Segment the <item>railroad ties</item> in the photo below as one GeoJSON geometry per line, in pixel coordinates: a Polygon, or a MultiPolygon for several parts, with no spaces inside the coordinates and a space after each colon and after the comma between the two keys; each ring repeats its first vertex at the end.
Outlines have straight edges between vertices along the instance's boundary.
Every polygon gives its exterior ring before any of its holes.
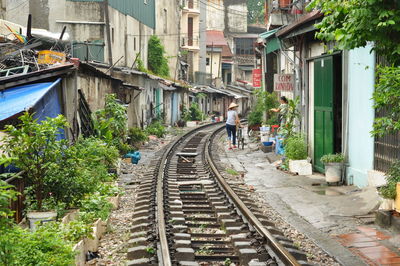
{"type": "Polygon", "coordinates": [[[212,144],[221,125],[206,125],[188,133],[164,149],[151,164],[141,183],[137,193],[128,250],[128,265],[225,265],[250,265],[254,266],[273,265],[307,265],[305,254],[297,249],[290,240],[284,237],[258,208],[256,204],[246,196],[248,192],[239,186],[231,185],[237,198],[243,198],[242,203],[250,208],[254,218],[249,218],[243,208],[238,207],[240,199],[236,199],[229,194],[219,180],[217,170],[210,164],[212,144]],[[258,220],[261,230],[252,219],[258,220]]]}

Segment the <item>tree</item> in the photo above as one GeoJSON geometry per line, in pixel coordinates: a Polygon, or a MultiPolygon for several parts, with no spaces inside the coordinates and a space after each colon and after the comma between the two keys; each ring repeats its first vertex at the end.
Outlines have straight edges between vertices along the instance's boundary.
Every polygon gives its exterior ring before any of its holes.
{"type": "Polygon", "coordinates": [[[248,13],[248,23],[250,24],[255,23],[259,23],[264,24],[265,8],[265,0],[249,0],[247,1],[248,13]]]}
{"type": "Polygon", "coordinates": [[[168,60],[165,55],[165,51],[164,47],[161,42],[161,41],[157,36],[153,35],[149,40],[148,47],[148,66],[150,71],[157,75],[165,76],[165,77],[169,76],[169,71],[168,60]]]}
{"type": "Polygon", "coordinates": [[[399,79],[400,68],[400,0],[314,0],[310,5],[310,8],[319,8],[324,15],[323,20],[315,26],[320,30],[316,34],[317,38],[327,41],[335,41],[338,49],[351,49],[359,47],[363,47],[369,42],[373,42],[373,49],[380,55],[384,57],[390,66],[378,66],[376,87],[373,98],[375,104],[374,107],[377,111],[384,110],[386,115],[376,118],[374,124],[374,129],[372,133],[375,136],[382,136],[389,133],[399,132],[400,128],[400,77],[399,79]]]}
{"type": "Polygon", "coordinates": [[[359,47],[363,47],[369,42],[373,42],[375,51],[379,54],[387,58],[390,63],[400,64],[400,1],[396,0],[315,0],[310,4],[310,8],[319,8],[324,15],[323,20],[315,26],[320,30],[316,35],[317,38],[327,41],[336,41],[338,49],[353,49],[359,47]]]}

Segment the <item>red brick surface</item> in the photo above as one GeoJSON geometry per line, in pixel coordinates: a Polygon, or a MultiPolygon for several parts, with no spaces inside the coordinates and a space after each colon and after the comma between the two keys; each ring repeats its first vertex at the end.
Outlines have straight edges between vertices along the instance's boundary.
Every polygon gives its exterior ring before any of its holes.
{"type": "Polygon", "coordinates": [[[390,238],[391,237],[373,228],[360,226],[361,227],[356,228],[361,232],[359,233],[344,234],[338,236],[340,242],[345,246],[349,248],[352,252],[361,257],[370,265],[400,265],[400,252],[394,252],[383,244],[382,241],[390,238]]]}

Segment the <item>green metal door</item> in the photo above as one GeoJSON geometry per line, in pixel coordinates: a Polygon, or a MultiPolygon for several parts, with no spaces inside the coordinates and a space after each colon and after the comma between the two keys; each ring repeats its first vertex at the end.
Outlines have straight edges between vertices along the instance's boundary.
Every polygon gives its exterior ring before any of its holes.
{"type": "Polygon", "coordinates": [[[331,55],[314,61],[314,159],[314,166],[317,171],[324,172],[324,166],[320,160],[322,156],[329,153],[333,153],[334,146],[333,117],[333,58],[331,55]]]}

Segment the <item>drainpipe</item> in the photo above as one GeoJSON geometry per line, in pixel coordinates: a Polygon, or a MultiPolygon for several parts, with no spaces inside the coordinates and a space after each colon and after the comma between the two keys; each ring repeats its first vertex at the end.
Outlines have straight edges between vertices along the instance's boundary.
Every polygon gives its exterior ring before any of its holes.
{"type": "MultiPolygon", "coordinates": [[[[342,108],[343,112],[342,117],[343,121],[342,122],[342,133],[343,147],[342,147],[345,158],[344,168],[342,172],[342,181],[341,179],[342,184],[347,184],[347,168],[350,166],[349,161],[349,147],[348,143],[349,139],[349,115],[348,92],[348,72],[349,52],[344,49],[342,57],[342,108]]],[[[349,180],[348,185],[352,185],[354,183],[353,176],[349,176],[349,180]]]]}
{"type": "Polygon", "coordinates": [[[107,38],[108,54],[108,61],[110,66],[114,65],[113,64],[112,53],[111,41],[110,26],[109,11],[108,7],[109,5],[109,1],[107,0],[103,0],[104,6],[105,15],[106,31],[107,38]]]}

